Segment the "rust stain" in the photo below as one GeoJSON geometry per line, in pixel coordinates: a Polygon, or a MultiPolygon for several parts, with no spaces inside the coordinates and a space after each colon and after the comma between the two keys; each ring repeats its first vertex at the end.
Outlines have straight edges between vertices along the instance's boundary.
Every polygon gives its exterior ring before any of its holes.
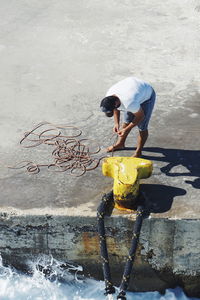
{"type": "MultiPolygon", "coordinates": [[[[99,238],[97,235],[92,235],[92,234],[87,232],[83,232],[82,235],[82,242],[83,252],[86,254],[98,254],[100,253],[99,238]]],[[[112,254],[119,256],[123,256],[127,254],[128,253],[127,244],[124,240],[124,243],[119,243],[112,237],[107,236],[106,241],[107,239],[107,245],[109,253],[112,254]]]]}
{"type": "Polygon", "coordinates": [[[99,239],[97,235],[91,235],[91,234],[87,232],[83,232],[82,234],[82,238],[84,251],[86,254],[93,254],[99,252],[99,239]]]}

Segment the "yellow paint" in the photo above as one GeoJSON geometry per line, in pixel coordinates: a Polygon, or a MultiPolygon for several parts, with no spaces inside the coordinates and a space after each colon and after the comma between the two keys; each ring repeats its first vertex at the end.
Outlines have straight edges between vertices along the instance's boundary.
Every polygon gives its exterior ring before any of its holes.
{"type": "Polygon", "coordinates": [[[125,208],[125,202],[129,201],[133,201],[138,197],[139,189],[140,179],[142,179],[150,177],[152,173],[153,166],[151,161],[143,159],[131,157],[110,157],[103,160],[102,171],[104,176],[108,176],[114,179],[113,189],[114,199],[116,203],[115,207],[119,209],[125,208]]]}

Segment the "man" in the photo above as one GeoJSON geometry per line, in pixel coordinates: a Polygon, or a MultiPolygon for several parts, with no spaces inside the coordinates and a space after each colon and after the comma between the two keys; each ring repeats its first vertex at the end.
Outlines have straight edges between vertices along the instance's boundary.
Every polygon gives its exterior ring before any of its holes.
{"type": "Polygon", "coordinates": [[[118,134],[118,139],[115,145],[111,146],[107,148],[107,152],[109,152],[124,148],[126,139],[129,133],[133,127],[138,126],[139,132],[137,143],[137,147],[133,157],[140,157],[142,154],[142,150],[148,137],[148,126],[154,105],[156,96],[154,89],[147,83],[135,77],[128,77],[112,86],[108,91],[105,98],[101,102],[100,107],[107,117],[111,117],[114,116],[114,126],[113,131],[118,134]],[[124,121],[120,130],[120,111],[124,111],[124,121]]]}

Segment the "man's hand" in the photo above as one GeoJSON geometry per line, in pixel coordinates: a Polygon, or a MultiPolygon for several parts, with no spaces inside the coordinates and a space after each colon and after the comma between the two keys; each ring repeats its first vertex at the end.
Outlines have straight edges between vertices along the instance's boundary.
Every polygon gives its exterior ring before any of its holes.
{"type": "Polygon", "coordinates": [[[122,129],[117,132],[120,137],[124,136],[124,135],[126,132],[126,128],[122,129]]]}
{"type": "Polygon", "coordinates": [[[118,133],[119,129],[119,124],[117,124],[113,127],[113,131],[114,133],[118,133]]]}

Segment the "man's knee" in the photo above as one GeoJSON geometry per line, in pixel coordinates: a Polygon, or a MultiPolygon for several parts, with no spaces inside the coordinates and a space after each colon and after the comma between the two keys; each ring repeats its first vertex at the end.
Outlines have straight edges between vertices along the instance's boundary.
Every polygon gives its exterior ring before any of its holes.
{"type": "Polygon", "coordinates": [[[148,129],[144,129],[146,130],[139,130],[139,133],[141,137],[148,137],[148,129]]]}

